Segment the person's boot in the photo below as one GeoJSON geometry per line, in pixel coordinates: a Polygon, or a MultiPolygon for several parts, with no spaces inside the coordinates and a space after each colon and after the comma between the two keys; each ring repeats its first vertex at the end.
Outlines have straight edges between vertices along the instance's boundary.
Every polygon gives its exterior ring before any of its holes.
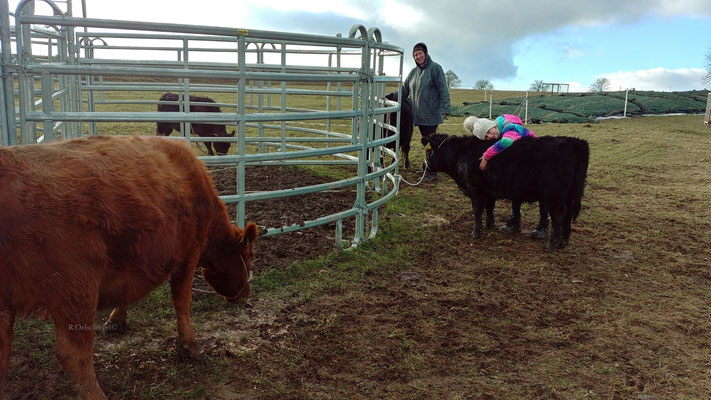
{"type": "Polygon", "coordinates": [[[429,182],[434,180],[437,179],[439,173],[428,170],[424,177],[422,181],[425,182],[429,182]]]}
{"type": "Polygon", "coordinates": [[[531,238],[541,240],[546,238],[548,233],[548,230],[549,222],[547,218],[545,221],[540,220],[538,225],[532,233],[531,231],[531,238]]]}
{"type": "Polygon", "coordinates": [[[509,234],[519,233],[521,230],[520,225],[520,221],[521,223],[520,217],[516,217],[512,216],[507,222],[506,225],[502,226],[499,230],[504,233],[509,234]]]}
{"type": "MultiPolygon", "coordinates": [[[[431,169],[427,168],[426,172],[422,180],[424,182],[428,182],[436,179],[438,176],[437,172],[431,170],[431,169]]],[[[429,160],[432,150],[426,150],[425,155],[425,160],[429,160]]],[[[423,165],[423,171],[426,167],[426,165],[424,162],[423,165]]]]}

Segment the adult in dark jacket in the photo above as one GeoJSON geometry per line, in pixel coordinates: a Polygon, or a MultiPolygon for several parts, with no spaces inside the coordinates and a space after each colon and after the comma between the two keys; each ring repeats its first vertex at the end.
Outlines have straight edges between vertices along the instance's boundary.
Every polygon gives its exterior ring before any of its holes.
{"type": "MultiPolygon", "coordinates": [[[[417,43],[413,49],[413,57],[417,65],[411,71],[405,80],[402,92],[402,97],[410,97],[412,104],[413,124],[417,126],[422,136],[425,137],[436,133],[438,125],[443,123],[444,118],[451,114],[450,98],[446,82],[445,75],[441,66],[432,60],[424,43],[417,43]]],[[[437,173],[428,170],[424,180],[429,181],[437,178],[437,173]]],[[[426,157],[429,158],[430,151],[426,151],[426,157]]]]}

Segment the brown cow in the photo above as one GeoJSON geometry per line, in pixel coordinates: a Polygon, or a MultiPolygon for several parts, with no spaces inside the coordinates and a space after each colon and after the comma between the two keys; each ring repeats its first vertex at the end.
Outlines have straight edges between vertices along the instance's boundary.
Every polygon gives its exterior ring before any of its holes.
{"type": "Polygon", "coordinates": [[[252,222],[243,230],[231,224],[228,214],[204,165],[185,144],[161,137],[92,137],[47,144],[0,148],[0,384],[7,372],[15,317],[39,313],[51,315],[56,331],[55,351],[59,363],[69,376],[84,399],[106,399],[97,381],[92,362],[95,311],[99,308],[125,307],[144,297],[166,280],[170,282],[173,303],[177,314],[178,344],[180,352],[195,356],[197,348],[190,320],[192,281],[196,267],[200,263],[204,280],[229,302],[239,301],[250,295],[249,277],[257,228],[252,222]]]}
{"type": "MultiPolygon", "coordinates": [[[[198,136],[203,137],[232,137],[236,134],[234,130],[228,135],[224,125],[200,123],[191,123],[191,131],[198,136]]],[[[214,105],[214,100],[208,97],[190,95],[190,112],[221,112],[220,106],[214,105]]],[[[176,122],[157,122],[156,131],[156,135],[169,136],[173,130],[180,132],[180,124],[176,122]]],[[[204,142],[209,155],[214,155],[212,148],[213,144],[218,155],[225,155],[229,150],[230,146],[230,142],[204,142]]],[[[159,99],[162,102],[173,102],[182,101],[184,96],[169,92],[165,92],[159,99]]],[[[176,104],[165,104],[159,103],[157,109],[160,112],[178,112],[180,107],[176,104]]]]}

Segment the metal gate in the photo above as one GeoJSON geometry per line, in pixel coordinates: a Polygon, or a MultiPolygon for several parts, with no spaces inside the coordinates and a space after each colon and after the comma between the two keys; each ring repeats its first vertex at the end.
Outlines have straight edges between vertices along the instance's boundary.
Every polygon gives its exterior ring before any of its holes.
{"type": "Polygon", "coordinates": [[[385,104],[383,98],[388,86],[399,89],[402,76],[402,48],[383,42],[379,29],[354,25],[346,38],[220,27],[80,18],[69,16],[49,0],[53,15],[34,15],[31,0],[21,1],[14,14],[9,12],[7,0],[0,0],[2,63],[0,107],[4,110],[0,126],[3,145],[24,145],[101,134],[152,134],[156,122],[172,121],[181,123],[181,139],[191,142],[230,142],[236,150],[225,156],[201,156],[208,166],[235,166],[237,182],[234,194],[222,196],[225,203],[236,205],[236,224],[245,226],[245,203],[351,187],[355,188],[353,207],[334,214],[314,217],[297,224],[267,228],[264,237],[336,222],[335,246],[343,248],[342,228],[344,220],[355,219],[354,237],[346,244],[354,247],[377,234],[378,208],[398,193],[399,127],[382,124],[384,114],[399,110],[399,103],[385,104]],[[245,191],[245,168],[258,165],[301,166],[342,166],[349,176],[318,185],[254,192],[245,191]],[[190,136],[192,122],[232,126],[236,132],[234,137],[199,138],[190,136]],[[210,94],[223,112],[191,112],[190,93],[210,94]],[[157,112],[158,94],[169,91],[182,94],[178,112],[157,112]],[[380,165],[383,154],[394,161],[388,165],[380,165]],[[383,137],[381,128],[395,132],[392,136],[383,137]],[[395,142],[396,150],[386,149],[385,144],[395,142]]]}

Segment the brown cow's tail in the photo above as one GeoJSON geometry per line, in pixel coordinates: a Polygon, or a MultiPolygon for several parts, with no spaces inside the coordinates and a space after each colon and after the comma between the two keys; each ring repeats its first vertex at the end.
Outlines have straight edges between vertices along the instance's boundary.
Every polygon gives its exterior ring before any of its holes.
{"type": "Polygon", "coordinates": [[[589,146],[587,141],[579,139],[573,139],[573,153],[576,160],[575,173],[572,190],[570,194],[570,205],[573,212],[572,219],[575,221],[581,209],[581,203],[583,195],[589,160],[589,146]]]}

